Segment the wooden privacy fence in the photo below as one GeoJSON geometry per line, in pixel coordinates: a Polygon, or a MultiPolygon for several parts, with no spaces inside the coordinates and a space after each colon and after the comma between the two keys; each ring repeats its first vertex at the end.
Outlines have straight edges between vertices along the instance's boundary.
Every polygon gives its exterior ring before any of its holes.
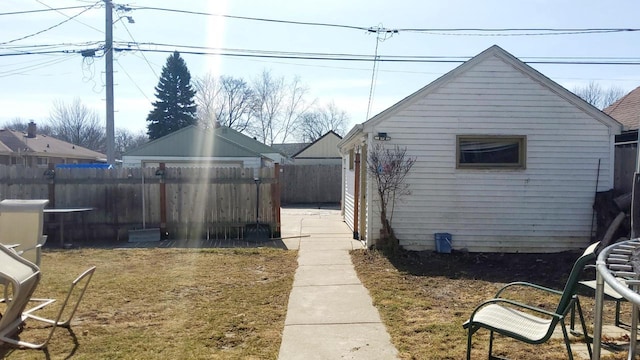
{"type": "MultiPolygon", "coordinates": [[[[125,240],[129,231],[145,228],[161,228],[161,233],[173,238],[187,239],[208,238],[242,238],[245,225],[268,224],[273,236],[280,233],[280,208],[278,178],[278,165],[274,168],[165,168],[162,163],[160,168],[70,169],[51,169],[0,166],[0,199],[49,199],[49,207],[63,208],[72,207],[92,207],[96,209],[85,215],[85,226],[65,226],[65,237],[76,239],[86,234],[87,240],[125,240]]],[[[47,221],[48,235],[56,237],[56,221],[47,221]]]]}
{"type": "Polygon", "coordinates": [[[283,204],[316,203],[339,203],[341,200],[341,165],[284,165],[280,174],[281,188],[281,200],[283,204]]]}
{"type": "Polygon", "coordinates": [[[622,193],[628,193],[632,191],[633,177],[636,168],[637,146],[634,142],[633,144],[615,145],[615,161],[614,189],[622,193]]]}

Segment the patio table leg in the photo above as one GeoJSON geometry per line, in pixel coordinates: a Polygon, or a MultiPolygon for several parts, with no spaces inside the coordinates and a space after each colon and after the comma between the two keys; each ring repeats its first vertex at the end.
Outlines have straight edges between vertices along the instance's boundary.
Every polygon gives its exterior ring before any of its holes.
{"type": "Polygon", "coordinates": [[[600,272],[596,270],[596,283],[595,306],[594,326],[593,345],[593,356],[592,360],[599,360],[601,353],[602,320],[603,307],[604,287],[604,280],[600,272]]]}

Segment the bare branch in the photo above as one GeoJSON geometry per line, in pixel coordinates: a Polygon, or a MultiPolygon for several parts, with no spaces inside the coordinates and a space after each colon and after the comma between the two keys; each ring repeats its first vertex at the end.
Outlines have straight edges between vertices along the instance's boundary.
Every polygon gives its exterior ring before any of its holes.
{"type": "Polygon", "coordinates": [[[286,142],[295,132],[302,116],[312,104],[306,101],[307,88],[301,84],[300,79],[296,77],[291,82],[287,83],[284,77],[275,78],[266,69],[260,77],[253,81],[253,91],[255,96],[254,119],[251,133],[266,144],[272,144],[277,141],[286,142]]]}
{"type": "Polygon", "coordinates": [[[587,102],[601,110],[612,104],[624,95],[624,90],[619,87],[613,86],[609,88],[602,88],[597,82],[592,81],[583,87],[574,87],[573,92],[587,102]]]}
{"type": "Polygon", "coordinates": [[[313,142],[328,132],[333,131],[340,135],[345,133],[348,120],[348,117],[345,111],[341,110],[332,102],[327,105],[309,111],[302,115],[300,127],[300,135],[305,142],[313,142]]]}
{"type": "Polygon", "coordinates": [[[79,98],[75,98],[71,104],[66,104],[60,100],[56,100],[49,117],[49,123],[53,137],[96,151],[105,151],[105,131],[96,112],[83,104],[79,98]]]}
{"type": "Polygon", "coordinates": [[[380,143],[376,143],[369,151],[367,162],[367,172],[373,178],[379,198],[379,207],[383,233],[386,238],[381,240],[391,246],[396,251],[398,247],[398,242],[395,236],[391,225],[396,202],[403,197],[410,194],[409,185],[405,180],[409,172],[415,163],[416,159],[407,155],[407,148],[402,149],[397,144],[392,148],[386,148],[380,143]]]}

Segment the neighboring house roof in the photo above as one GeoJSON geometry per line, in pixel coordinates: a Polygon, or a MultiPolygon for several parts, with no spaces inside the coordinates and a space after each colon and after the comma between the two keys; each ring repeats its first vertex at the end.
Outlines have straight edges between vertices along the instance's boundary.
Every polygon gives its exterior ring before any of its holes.
{"type": "Polygon", "coordinates": [[[623,124],[626,130],[634,130],[640,128],[640,87],[633,90],[602,111],[623,124]]]}
{"type": "Polygon", "coordinates": [[[307,147],[311,143],[285,143],[281,144],[272,144],[272,147],[289,157],[292,157],[303,149],[307,147]]]}
{"type": "MultiPolygon", "coordinates": [[[[326,140],[330,137],[335,137],[338,141],[342,139],[342,137],[333,131],[331,130],[313,142],[297,152],[291,157],[297,157],[303,155],[303,153],[307,151],[313,147],[317,144],[322,142],[326,140]]],[[[336,154],[334,154],[338,157],[340,156],[338,148],[336,146],[336,154]]]]}
{"type": "Polygon", "coordinates": [[[215,133],[220,136],[232,142],[242,146],[255,152],[260,154],[275,153],[279,153],[279,151],[273,147],[267,145],[255,139],[241,133],[231,128],[225,126],[221,126],[215,129],[215,133]]]}
{"type": "Polygon", "coordinates": [[[137,148],[124,153],[123,156],[156,156],[179,157],[261,157],[261,154],[231,140],[225,137],[221,131],[206,130],[192,125],[181,129],[158,139],[149,142],[137,148]]]}
{"type": "Polygon", "coordinates": [[[40,156],[45,156],[104,161],[106,157],[104,154],[76,145],[46,135],[38,134],[34,137],[28,137],[27,133],[4,129],[0,129],[0,153],[31,153],[40,156]]]}
{"type": "Polygon", "coordinates": [[[557,95],[604,124],[611,127],[616,128],[619,134],[622,126],[616,120],[593,106],[536,70],[518,59],[497,45],[494,45],[422,88],[363,123],[354,126],[338,145],[340,148],[360,133],[376,125],[385,119],[395,115],[399,111],[415,101],[417,101],[446,83],[454,79],[461,73],[492,56],[497,57],[509,64],[529,77],[557,94],[557,95]]]}

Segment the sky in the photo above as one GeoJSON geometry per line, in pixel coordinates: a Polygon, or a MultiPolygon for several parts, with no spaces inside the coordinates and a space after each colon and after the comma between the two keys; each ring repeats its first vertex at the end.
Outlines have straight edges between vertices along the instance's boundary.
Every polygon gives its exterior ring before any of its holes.
{"type": "MultiPolygon", "coordinates": [[[[524,61],[599,62],[640,62],[640,31],[514,36],[518,34],[541,34],[538,30],[501,32],[447,31],[453,29],[592,29],[611,28],[640,29],[640,1],[484,0],[399,0],[391,2],[374,0],[271,1],[247,0],[134,0],[126,3],[113,0],[115,5],[127,5],[131,11],[113,11],[113,34],[117,47],[132,49],[114,53],[115,127],[146,133],[146,118],[155,99],[154,89],[170,51],[180,50],[193,79],[208,74],[234,76],[250,81],[266,70],[274,76],[291,80],[297,76],[308,89],[308,99],[321,105],[333,102],[350,116],[348,129],[380,112],[461,64],[450,62],[406,62],[372,61],[376,53],[383,60],[395,56],[445,57],[444,60],[467,60],[495,44],[524,61]],[[303,57],[315,57],[308,53],[330,54],[340,60],[320,60],[227,56],[240,50],[262,54],[275,51],[278,57],[284,52],[304,53],[303,57]],[[331,24],[336,26],[303,25],[290,22],[331,24]],[[288,23],[256,20],[247,18],[290,21],[288,23]],[[368,28],[392,31],[378,34],[368,28]],[[208,54],[188,54],[189,50],[208,54]],[[181,11],[153,10],[146,7],[181,11]],[[415,31],[411,29],[434,29],[430,31],[415,31]]],[[[102,1],[80,0],[1,0],[0,5],[0,125],[17,118],[45,124],[55,102],[70,103],[77,98],[105,120],[105,60],[101,50],[105,37],[105,10],[102,1]],[[97,49],[94,57],[82,55],[79,51],[97,49]],[[96,4],[94,9],[79,8],[96,4]]],[[[529,64],[570,91],[594,81],[604,88],[615,86],[627,93],[640,85],[640,65],[583,64],[529,64]]]]}

